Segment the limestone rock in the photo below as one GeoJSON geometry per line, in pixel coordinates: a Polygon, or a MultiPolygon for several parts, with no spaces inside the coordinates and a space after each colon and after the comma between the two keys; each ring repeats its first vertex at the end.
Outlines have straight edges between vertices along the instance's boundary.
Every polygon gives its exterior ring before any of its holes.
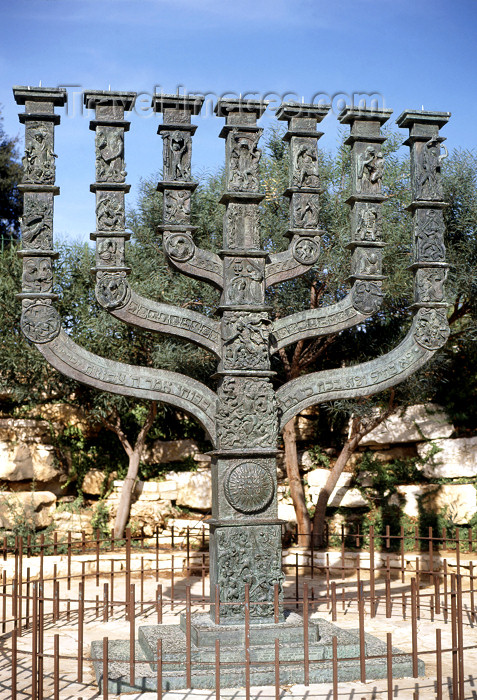
{"type": "Polygon", "coordinates": [[[171,472],[167,474],[168,478],[174,480],[177,484],[177,495],[176,504],[188,507],[192,509],[207,512],[211,510],[212,504],[212,488],[211,471],[208,469],[194,472],[171,472]]]}
{"type": "Polygon", "coordinates": [[[152,482],[145,482],[139,481],[136,486],[135,493],[135,500],[152,501],[165,500],[169,501],[176,500],[178,495],[177,484],[174,479],[168,479],[164,481],[152,482]]]}
{"type": "Polygon", "coordinates": [[[8,442],[0,441],[0,479],[7,481],[33,480],[43,482],[51,481],[64,475],[64,470],[58,464],[56,460],[53,446],[36,442],[8,442]]]}
{"type": "Polygon", "coordinates": [[[397,495],[401,496],[400,503],[396,504],[401,507],[403,513],[410,517],[415,518],[419,518],[419,500],[425,492],[425,486],[411,485],[401,485],[397,487],[397,495]]]}
{"type": "Polygon", "coordinates": [[[296,513],[293,505],[279,501],[278,506],[278,518],[284,520],[288,522],[296,522],[296,513]]]}
{"type": "Polygon", "coordinates": [[[81,532],[84,530],[87,536],[93,535],[93,529],[91,525],[91,521],[94,513],[93,508],[82,508],[78,511],[60,510],[57,509],[54,514],[55,529],[64,533],[66,538],[69,531],[71,533],[73,541],[81,538],[81,532]]]}
{"type": "Polygon", "coordinates": [[[454,429],[447,416],[441,407],[435,404],[418,404],[407,408],[403,414],[398,413],[392,415],[384,422],[364,437],[361,441],[361,446],[413,442],[417,442],[427,439],[448,438],[453,433],[454,429]]]}
{"type": "MultiPolygon", "coordinates": [[[[145,535],[149,537],[153,535],[157,526],[162,527],[168,517],[172,513],[170,503],[165,501],[158,501],[154,502],[137,500],[131,507],[129,522],[130,526],[136,531],[140,530],[142,526],[145,535]]],[[[110,512],[111,517],[115,517],[115,512],[113,508],[110,512]]]]}
{"type": "Polygon", "coordinates": [[[449,478],[472,477],[477,476],[477,436],[469,438],[447,439],[436,440],[430,443],[424,443],[418,446],[418,453],[421,458],[426,458],[432,450],[434,444],[440,449],[421,468],[424,475],[429,478],[449,478]]]}
{"type": "Polygon", "coordinates": [[[166,441],[157,440],[150,446],[145,449],[143,455],[142,460],[147,463],[161,463],[178,462],[195,455],[199,452],[199,448],[193,439],[183,439],[182,440],[166,441]]]}
{"type": "Polygon", "coordinates": [[[396,460],[403,460],[419,456],[418,455],[417,448],[415,444],[405,445],[393,447],[385,450],[376,450],[372,452],[373,456],[381,462],[386,463],[396,460]]]}
{"type": "MultiPolygon", "coordinates": [[[[351,473],[345,472],[340,475],[335,489],[332,492],[327,506],[334,507],[343,507],[354,508],[365,507],[369,505],[363,497],[358,489],[350,488],[350,484],[352,477],[351,473]]],[[[319,468],[312,471],[307,474],[308,487],[305,490],[308,494],[309,499],[315,504],[322,487],[325,485],[329,474],[329,470],[319,468]]]]}
{"type": "Polygon", "coordinates": [[[103,471],[95,469],[92,469],[86,473],[81,487],[83,492],[88,495],[101,495],[103,486],[105,479],[105,475],[103,471]]]}
{"type": "Polygon", "coordinates": [[[63,429],[66,427],[74,427],[80,429],[85,436],[90,436],[96,434],[101,427],[101,423],[91,423],[87,418],[85,411],[80,407],[65,403],[52,403],[43,405],[34,409],[36,414],[41,414],[42,418],[53,423],[57,429],[63,429]]]}
{"type": "Polygon", "coordinates": [[[305,410],[298,414],[295,424],[296,437],[297,441],[305,441],[312,440],[315,436],[315,421],[317,414],[315,407],[310,408],[305,410]]]}
{"type": "Polygon", "coordinates": [[[0,527],[8,529],[12,529],[15,525],[23,522],[31,526],[38,528],[44,528],[52,523],[55,509],[56,497],[53,493],[45,491],[29,491],[12,493],[4,492],[0,493],[0,527]]]}
{"type": "Polygon", "coordinates": [[[420,501],[422,508],[428,512],[435,513],[445,512],[447,518],[456,525],[467,525],[472,518],[477,512],[477,492],[472,484],[447,484],[443,485],[430,485],[423,487],[424,493],[420,501]]]}

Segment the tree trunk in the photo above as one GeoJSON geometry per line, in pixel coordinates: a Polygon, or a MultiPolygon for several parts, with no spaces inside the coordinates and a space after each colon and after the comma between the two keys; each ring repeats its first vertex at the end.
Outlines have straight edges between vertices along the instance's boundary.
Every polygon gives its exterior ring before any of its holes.
{"type": "Polygon", "coordinates": [[[134,450],[129,456],[129,462],[128,471],[121,492],[120,500],[115,520],[114,533],[115,538],[120,539],[123,537],[124,531],[129,518],[132,496],[137,477],[142,449],[142,445],[138,448],[137,443],[134,450]]]}
{"type": "Polygon", "coordinates": [[[103,419],[103,423],[106,427],[117,435],[129,459],[128,471],[122,489],[115,522],[114,532],[115,538],[122,539],[129,516],[132,497],[133,492],[138,473],[141,458],[147,435],[155,420],[157,413],[157,402],[151,402],[147,416],[133,447],[129,441],[121,426],[121,422],[120,417],[117,411],[113,411],[113,421],[103,419]]]}
{"type": "Polygon", "coordinates": [[[304,547],[309,547],[311,539],[311,520],[307,509],[303,485],[299,471],[296,441],[295,422],[295,418],[292,418],[285,426],[283,430],[283,436],[285,451],[285,461],[287,474],[291,496],[296,513],[298,534],[298,545],[304,547]]]}
{"type": "Polygon", "coordinates": [[[319,548],[324,546],[324,536],[326,509],[330,496],[336,485],[350,457],[355,450],[359,443],[359,439],[356,436],[346,441],[334,465],[331,470],[327,480],[320,492],[317,502],[313,520],[313,547],[319,548]]]}

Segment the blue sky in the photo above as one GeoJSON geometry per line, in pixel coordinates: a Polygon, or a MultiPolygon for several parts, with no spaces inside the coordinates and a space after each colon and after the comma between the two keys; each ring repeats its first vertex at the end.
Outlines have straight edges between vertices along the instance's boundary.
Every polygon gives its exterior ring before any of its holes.
{"type": "MultiPolygon", "coordinates": [[[[271,123],[281,95],[308,102],[316,95],[329,95],[337,111],[341,100],[349,101],[354,94],[380,95],[381,104],[394,110],[393,120],[406,108],[452,111],[453,117],[442,133],[448,138],[447,147],[477,148],[475,69],[477,2],[469,0],[288,0],[86,0],[0,0],[3,31],[0,46],[0,99],[6,133],[23,136],[10,86],[15,85],[69,86],[72,107],[56,130],[57,180],[62,194],[56,198],[55,221],[56,236],[86,241],[94,227],[94,201],[88,185],[94,180],[94,135],[89,129],[90,113],[80,111],[81,100],[72,93],[87,89],[131,90],[143,94],[126,140],[127,181],[133,186],[127,202],[133,206],[139,180],[161,168],[162,140],[155,134],[160,118],[152,115],[148,104],[155,85],[166,92],[184,91],[209,95],[210,103],[223,93],[271,93],[272,107],[263,119],[263,126],[271,123]]],[[[193,145],[193,160],[196,172],[216,169],[222,163],[224,142],[217,137],[223,121],[210,115],[210,107],[205,115],[194,119],[199,126],[193,145]]],[[[336,114],[331,114],[324,120],[322,145],[331,149],[336,145],[336,114]]]]}

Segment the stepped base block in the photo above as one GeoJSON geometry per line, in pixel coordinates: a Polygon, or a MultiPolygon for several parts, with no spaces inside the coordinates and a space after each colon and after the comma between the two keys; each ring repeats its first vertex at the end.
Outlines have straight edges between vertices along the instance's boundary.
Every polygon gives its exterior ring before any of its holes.
{"type": "MultiPolygon", "coordinates": [[[[157,641],[162,639],[162,682],[164,691],[187,688],[186,663],[186,635],[182,628],[184,620],[181,625],[154,625],[139,627],[135,655],[135,679],[131,685],[129,658],[130,649],[129,640],[109,641],[108,689],[111,694],[157,691],[157,641]]],[[[220,685],[224,688],[245,687],[245,662],[244,629],[235,625],[215,625],[207,615],[194,615],[191,626],[191,684],[193,688],[215,688],[215,640],[220,639],[220,685]]],[[[250,682],[252,686],[273,685],[275,681],[275,638],[280,639],[279,670],[280,684],[296,684],[304,681],[303,619],[295,613],[285,613],[285,622],[251,626],[250,664],[250,682]]],[[[309,622],[309,683],[329,683],[333,681],[332,662],[332,637],[336,635],[338,646],[338,678],[340,682],[360,679],[359,649],[359,634],[357,630],[344,630],[326,620],[318,619],[309,622]]],[[[365,634],[367,680],[386,678],[386,644],[372,635],[365,634]]],[[[393,678],[412,676],[412,659],[410,654],[405,654],[393,647],[393,661],[393,678]]],[[[102,640],[91,644],[91,654],[100,692],[103,688],[102,640]]],[[[418,673],[424,675],[424,663],[419,660],[418,673]]]]}

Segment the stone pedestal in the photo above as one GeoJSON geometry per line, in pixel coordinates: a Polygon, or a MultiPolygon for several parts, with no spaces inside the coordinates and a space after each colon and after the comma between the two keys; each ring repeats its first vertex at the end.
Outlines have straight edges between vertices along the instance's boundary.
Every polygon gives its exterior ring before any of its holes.
{"type": "MultiPolygon", "coordinates": [[[[238,688],[246,685],[246,659],[250,659],[250,686],[271,685],[275,684],[275,640],[279,639],[279,673],[280,685],[304,683],[304,624],[300,615],[286,610],[282,623],[250,624],[250,647],[247,655],[244,625],[224,624],[216,625],[206,613],[192,616],[190,634],[191,688],[215,688],[216,640],[220,641],[220,683],[223,688],[238,688]]],[[[157,642],[162,639],[162,682],[164,691],[187,688],[187,648],[186,621],[183,617],[180,625],[155,625],[139,627],[135,655],[140,662],[136,667],[134,684],[130,685],[129,640],[109,641],[109,656],[115,660],[108,664],[108,690],[115,694],[144,691],[157,691],[157,642]]],[[[360,680],[359,645],[359,631],[344,630],[325,620],[315,620],[308,623],[309,683],[328,683],[333,681],[332,652],[332,638],[336,635],[338,652],[338,680],[342,682],[360,680]]],[[[386,643],[371,635],[365,635],[366,657],[366,675],[369,680],[387,677],[386,643]]],[[[393,648],[393,677],[412,676],[412,655],[395,656],[401,651],[393,648]]],[[[103,688],[102,642],[92,642],[91,651],[100,694],[103,688]]],[[[418,673],[424,675],[424,664],[419,660],[418,673]]]]}

